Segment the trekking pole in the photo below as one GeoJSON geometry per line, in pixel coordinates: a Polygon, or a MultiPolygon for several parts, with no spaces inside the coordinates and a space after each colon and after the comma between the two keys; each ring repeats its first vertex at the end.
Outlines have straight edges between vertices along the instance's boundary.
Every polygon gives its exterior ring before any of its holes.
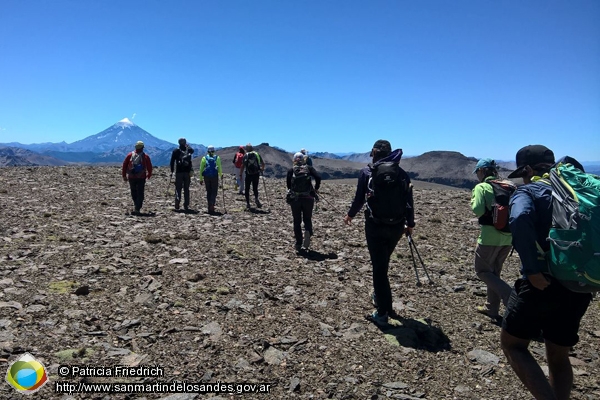
{"type": "MultiPolygon", "coordinates": [[[[412,255],[415,271],[416,273],[417,269],[415,258],[413,254],[412,248],[414,247],[414,251],[415,251],[417,255],[421,265],[429,282],[430,285],[434,283],[432,279],[430,277],[427,269],[419,253],[416,245],[411,235],[407,233],[408,243],[409,241],[409,246],[411,250],[411,255],[412,255]]],[[[421,285],[419,281],[418,274],[417,275],[417,286],[421,285]]]]}
{"type": "Polygon", "coordinates": [[[340,213],[340,211],[330,202],[325,198],[327,197],[323,197],[322,193],[318,193],[319,200],[320,199],[325,199],[325,201],[335,212],[340,213]]]}
{"type": "Polygon", "coordinates": [[[268,194],[267,192],[266,181],[264,176],[261,171],[261,175],[264,187],[266,200],[267,200],[267,204],[270,210],[270,204],[268,194]]]}
{"type": "Polygon", "coordinates": [[[221,188],[223,200],[223,205],[224,213],[227,213],[225,202],[224,185],[223,179],[221,176],[221,188]]]}

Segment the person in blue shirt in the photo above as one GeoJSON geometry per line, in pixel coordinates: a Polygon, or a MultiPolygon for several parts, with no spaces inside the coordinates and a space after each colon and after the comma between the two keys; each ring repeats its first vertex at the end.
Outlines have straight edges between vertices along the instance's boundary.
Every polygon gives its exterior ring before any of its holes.
{"type": "Polygon", "coordinates": [[[580,322],[591,301],[591,294],[570,291],[549,274],[548,266],[543,253],[549,250],[547,239],[552,222],[552,188],[546,178],[555,161],[553,152],[543,145],[530,145],[520,149],[516,156],[517,168],[508,178],[522,178],[524,184],[517,189],[510,201],[510,227],[513,239],[513,246],[520,256],[522,277],[516,281],[508,302],[501,333],[501,346],[511,366],[519,378],[536,399],[568,399],[573,383],[573,373],[569,358],[570,349],[579,341],[578,333],[580,322]],[[544,340],[548,367],[549,381],[528,348],[530,341],[541,336],[544,340]]]}

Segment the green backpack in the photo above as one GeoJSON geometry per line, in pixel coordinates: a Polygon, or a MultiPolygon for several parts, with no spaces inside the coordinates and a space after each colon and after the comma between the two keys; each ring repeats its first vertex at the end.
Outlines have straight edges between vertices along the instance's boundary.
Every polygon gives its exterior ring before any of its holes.
{"type": "Polygon", "coordinates": [[[553,206],[552,225],[547,239],[550,244],[550,250],[547,255],[550,273],[569,289],[575,292],[595,292],[600,291],[600,176],[586,173],[570,164],[559,164],[550,170],[550,183],[552,187],[553,206]]]}

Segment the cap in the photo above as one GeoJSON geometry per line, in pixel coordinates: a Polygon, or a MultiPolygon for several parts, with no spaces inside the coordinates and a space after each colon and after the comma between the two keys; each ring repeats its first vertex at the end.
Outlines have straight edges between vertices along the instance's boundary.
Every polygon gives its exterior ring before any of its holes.
{"type": "Polygon", "coordinates": [[[479,169],[484,168],[492,168],[496,169],[498,167],[494,160],[489,158],[483,158],[478,161],[473,172],[474,175],[479,169]]]}
{"type": "Polygon", "coordinates": [[[135,149],[140,149],[144,148],[144,143],[141,141],[137,141],[135,145],[135,149]]]}
{"type": "Polygon", "coordinates": [[[298,152],[294,154],[293,161],[295,163],[304,162],[305,160],[305,156],[302,152],[298,152]]]}
{"type": "Polygon", "coordinates": [[[180,138],[178,141],[179,145],[186,145],[187,142],[185,138],[180,138]]]}
{"type": "Polygon", "coordinates": [[[207,151],[210,152],[214,152],[215,150],[214,146],[213,145],[209,145],[207,148],[207,151]]]}
{"type": "Polygon", "coordinates": [[[251,143],[248,143],[246,146],[246,150],[249,151],[253,151],[253,147],[251,143]]]}
{"type": "Polygon", "coordinates": [[[516,159],[517,169],[510,174],[507,178],[515,178],[522,177],[526,166],[533,166],[544,163],[554,164],[555,160],[553,151],[542,145],[530,145],[522,148],[516,153],[516,159]]]}
{"type": "Polygon", "coordinates": [[[302,148],[300,151],[300,153],[301,153],[305,155],[306,155],[306,149],[302,148]]]}

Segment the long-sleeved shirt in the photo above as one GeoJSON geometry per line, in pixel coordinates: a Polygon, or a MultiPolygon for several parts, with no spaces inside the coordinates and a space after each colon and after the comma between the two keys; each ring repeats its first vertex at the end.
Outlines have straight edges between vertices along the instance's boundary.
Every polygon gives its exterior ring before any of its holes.
{"type": "Polygon", "coordinates": [[[173,150],[170,162],[170,169],[172,174],[175,170],[176,165],[177,167],[177,172],[191,172],[192,169],[191,156],[194,152],[194,149],[190,147],[180,147],[174,150],[173,150]],[[186,150],[190,157],[190,162],[188,166],[183,166],[178,164],[177,162],[186,150]]]}
{"type": "MultiPolygon", "coordinates": [[[[366,202],[368,190],[368,184],[371,173],[371,168],[368,166],[360,170],[355,196],[348,213],[349,217],[354,218],[366,202]]],[[[409,227],[415,227],[414,216],[414,203],[412,190],[410,190],[407,198],[406,213],[406,225],[409,227]]],[[[398,149],[393,151],[390,155],[380,160],[372,166],[374,166],[384,162],[399,162],[402,155],[402,149],[398,149]]],[[[410,188],[410,178],[406,172],[401,169],[401,179],[405,180],[407,184],[410,188]]]]}
{"type": "Polygon", "coordinates": [[[511,198],[510,203],[510,215],[509,222],[512,235],[512,243],[521,260],[521,273],[525,276],[548,271],[547,263],[539,253],[538,244],[544,252],[549,250],[547,239],[552,222],[552,189],[548,183],[540,182],[533,182],[519,187],[511,198]]]}
{"type": "MultiPolygon", "coordinates": [[[[487,181],[497,179],[497,177],[491,176],[485,178],[485,180],[475,186],[472,192],[471,204],[471,208],[474,214],[478,217],[480,217],[491,210],[495,198],[493,188],[487,181]]],[[[511,233],[499,231],[492,225],[481,225],[481,229],[477,244],[493,246],[510,246],[512,241],[511,233]]]]}
{"type": "Polygon", "coordinates": [[[122,177],[124,178],[128,177],[134,179],[144,178],[145,179],[150,179],[152,175],[152,165],[150,157],[145,153],[141,150],[135,150],[136,153],[143,153],[142,164],[143,162],[144,167],[143,171],[137,174],[130,173],[130,164],[132,156],[132,152],[128,153],[123,162],[122,167],[122,177]]]}
{"type": "MultiPolygon", "coordinates": [[[[200,167],[200,171],[199,173],[201,182],[205,179],[203,174],[207,166],[206,156],[203,156],[201,160],[200,167]]],[[[213,155],[216,159],[216,164],[217,176],[222,178],[223,172],[222,174],[221,160],[219,156],[217,155],[213,155]]]]}

